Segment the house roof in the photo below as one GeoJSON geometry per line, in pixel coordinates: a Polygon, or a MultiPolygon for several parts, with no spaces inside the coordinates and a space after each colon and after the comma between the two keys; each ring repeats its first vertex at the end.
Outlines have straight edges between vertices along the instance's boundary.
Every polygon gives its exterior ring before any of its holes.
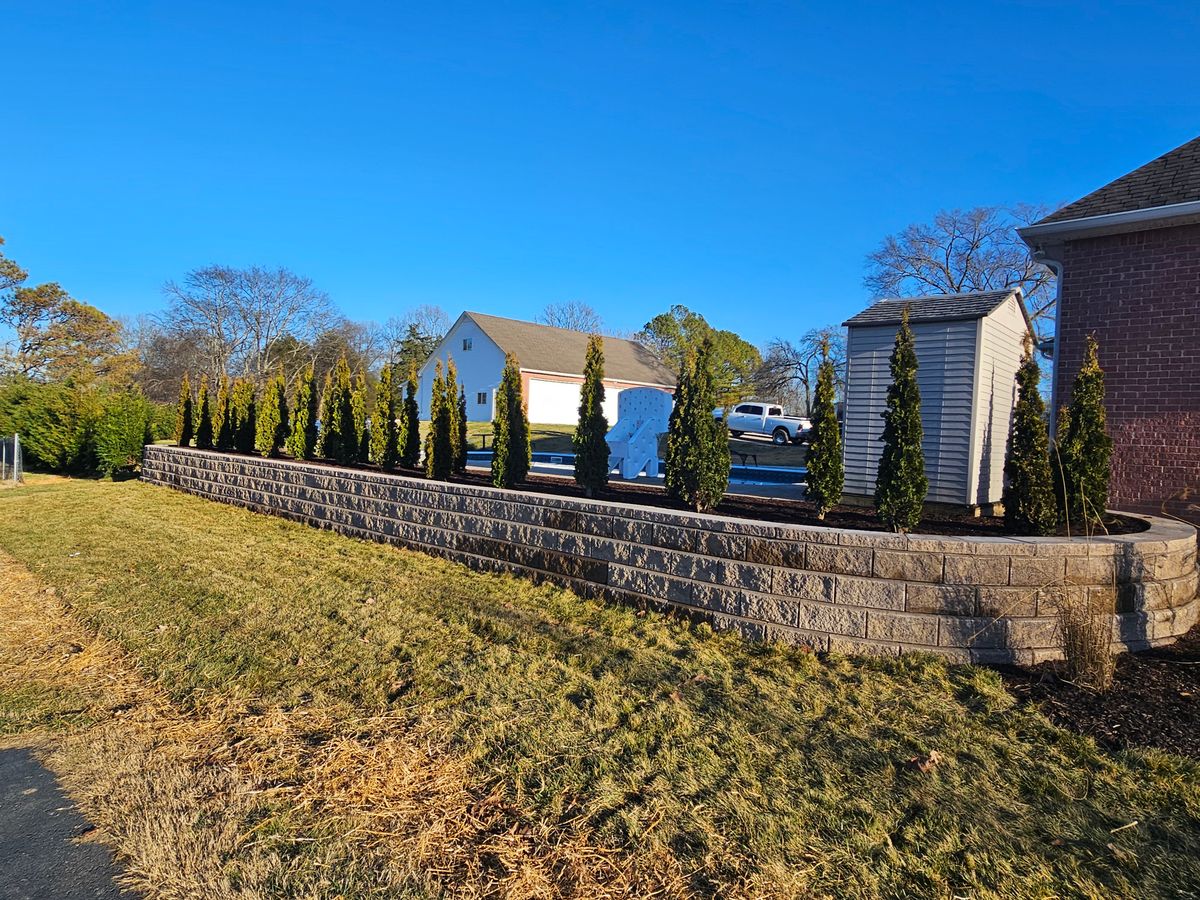
{"type": "Polygon", "coordinates": [[[909,307],[910,323],[971,320],[987,316],[1015,294],[1021,307],[1020,290],[1015,287],[997,291],[978,292],[908,298],[890,298],[879,300],[871,306],[843,323],[844,326],[879,326],[900,324],[904,307],[909,307]]]}
{"type": "Polygon", "coordinates": [[[1200,138],[1199,136],[1045,217],[1036,224],[1061,222],[1190,202],[1200,201],[1200,138]]]}
{"type": "MultiPolygon", "coordinates": [[[[469,317],[501,350],[516,355],[522,369],[565,374],[582,374],[589,335],[572,330],[467,311],[464,316],[469,317]]],[[[604,367],[606,379],[666,386],[675,386],[676,376],[658,360],[651,351],[634,341],[611,337],[604,337],[604,367]]]]}

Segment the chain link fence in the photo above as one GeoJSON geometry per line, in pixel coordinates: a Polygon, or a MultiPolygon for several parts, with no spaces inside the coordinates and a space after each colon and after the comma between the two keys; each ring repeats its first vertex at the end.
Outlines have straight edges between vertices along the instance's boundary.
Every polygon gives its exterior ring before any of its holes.
{"type": "Polygon", "coordinates": [[[0,483],[20,483],[23,479],[23,455],[19,435],[14,434],[10,436],[0,437],[0,483]]]}

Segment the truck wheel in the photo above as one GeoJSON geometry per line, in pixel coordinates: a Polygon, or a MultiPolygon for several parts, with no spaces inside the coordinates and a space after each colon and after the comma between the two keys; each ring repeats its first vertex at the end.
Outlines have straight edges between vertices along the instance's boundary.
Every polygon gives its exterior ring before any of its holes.
{"type": "Polygon", "coordinates": [[[775,445],[786,445],[790,440],[790,435],[786,428],[779,427],[774,430],[772,436],[772,440],[775,445]]]}

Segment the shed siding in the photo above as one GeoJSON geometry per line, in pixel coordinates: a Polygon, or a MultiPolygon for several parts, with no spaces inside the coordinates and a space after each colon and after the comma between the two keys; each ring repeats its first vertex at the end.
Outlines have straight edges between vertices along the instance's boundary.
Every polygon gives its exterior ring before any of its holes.
{"type": "Polygon", "coordinates": [[[1003,470],[1012,412],[1016,398],[1016,375],[1023,354],[1027,325],[1015,299],[1010,299],[982,321],[978,406],[974,435],[978,465],[974,480],[975,490],[974,502],[982,505],[1001,501],[1003,495],[1004,481],[1003,470]]]}
{"type": "MultiPolygon", "coordinates": [[[[973,380],[976,360],[977,321],[948,322],[917,323],[913,328],[919,366],[918,383],[922,399],[923,450],[930,486],[927,501],[960,504],[972,502],[968,488],[970,475],[973,380]]],[[[848,338],[848,370],[845,412],[845,493],[870,497],[874,492],[881,451],[882,420],[890,378],[889,359],[893,348],[897,326],[851,327],[848,338]]]]}

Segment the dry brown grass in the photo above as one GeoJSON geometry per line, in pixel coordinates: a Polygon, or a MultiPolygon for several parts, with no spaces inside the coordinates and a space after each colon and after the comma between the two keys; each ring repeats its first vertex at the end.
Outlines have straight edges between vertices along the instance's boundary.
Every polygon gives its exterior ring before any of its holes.
{"type": "Polygon", "coordinates": [[[34,727],[0,740],[0,745],[34,746],[122,861],[124,883],[156,897],[238,898],[289,895],[330,896],[351,867],[356,882],[368,872],[379,893],[449,894],[462,897],[546,897],[685,896],[687,884],[671,858],[633,865],[617,850],[592,846],[575,829],[534,829],[495,790],[483,796],[471,789],[467,761],[445,752],[397,716],[345,720],[320,709],[271,710],[213,709],[203,716],[185,716],[141,677],[115,645],[76,624],[55,594],[5,554],[0,555],[0,689],[39,692],[46,717],[34,727]],[[304,843],[304,865],[294,865],[295,845],[304,843]],[[314,868],[331,872],[325,880],[306,874],[314,868]]]}

